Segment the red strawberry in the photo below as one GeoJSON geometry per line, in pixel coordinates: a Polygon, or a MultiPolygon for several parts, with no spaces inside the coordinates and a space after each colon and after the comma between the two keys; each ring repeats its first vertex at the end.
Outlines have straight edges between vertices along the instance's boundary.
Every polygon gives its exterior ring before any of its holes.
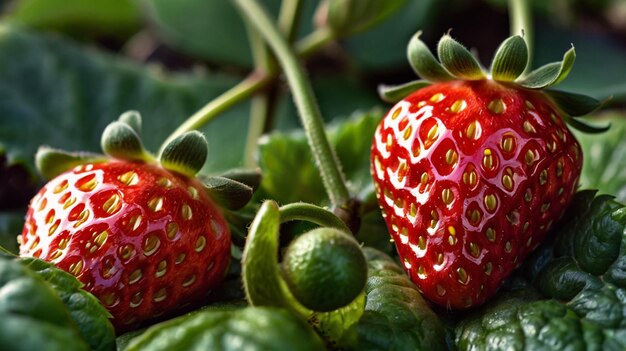
{"type": "MultiPolygon", "coordinates": [[[[505,72],[496,68],[500,61],[493,61],[492,76],[502,78],[498,81],[483,74],[478,65],[464,63],[466,68],[459,70],[454,63],[471,58],[458,43],[446,36],[439,44],[440,67],[416,36],[409,47],[421,61],[413,60],[415,70],[426,75],[440,69],[439,74],[429,77],[440,81],[428,86],[422,81],[414,84],[420,88],[396,104],[383,119],[376,130],[371,151],[371,169],[380,206],[407,272],[428,299],[448,308],[465,308],[481,304],[496,292],[501,283],[543,239],[548,231],[562,215],[576,189],[582,165],[581,148],[563,121],[567,109],[544,93],[524,86],[524,81],[513,82],[523,69],[509,66],[505,72]]],[[[523,57],[519,60],[526,65],[526,46],[521,37],[512,37],[500,48],[523,47],[515,52],[523,57]]],[[[397,90],[387,90],[388,95],[396,94],[397,90]]]]}
{"type": "MultiPolygon", "coordinates": [[[[229,263],[231,238],[228,226],[220,210],[206,192],[207,186],[189,174],[195,174],[206,158],[206,140],[198,133],[177,140],[161,157],[162,166],[153,161],[108,159],[102,162],[84,163],[51,179],[31,201],[21,237],[20,254],[44,259],[73,274],[84,284],[84,288],[94,294],[111,313],[117,331],[127,330],[143,321],[169,314],[182,307],[201,301],[222,278],[229,263]],[[195,161],[181,159],[191,154],[188,139],[201,145],[195,161]]],[[[137,135],[132,132],[130,124],[115,122],[105,132],[103,147],[108,154],[124,155],[124,150],[116,147],[131,145],[129,155],[136,159],[143,154],[136,147],[137,135]]],[[[49,155],[50,162],[59,159],[59,153],[54,151],[49,155]]],[[[46,161],[38,162],[46,169],[46,161]]],[[[73,155],[60,153],[64,157],[73,155]]]]}

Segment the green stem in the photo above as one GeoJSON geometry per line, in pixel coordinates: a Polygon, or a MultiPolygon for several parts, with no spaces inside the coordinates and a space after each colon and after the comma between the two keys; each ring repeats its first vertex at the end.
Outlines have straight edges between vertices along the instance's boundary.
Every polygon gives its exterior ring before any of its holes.
{"type": "Polygon", "coordinates": [[[525,73],[526,73],[531,69],[533,50],[533,34],[532,17],[529,0],[509,0],[510,28],[511,35],[519,35],[523,33],[523,37],[526,42],[528,49],[528,54],[529,58],[525,73]]]}
{"type": "Polygon", "coordinates": [[[210,102],[191,116],[170,135],[162,145],[167,145],[169,142],[185,132],[198,129],[207,123],[213,118],[239,102],[248,98],[272,81],[273,77],[261,72],[255,72],[232,88],[210,102]]]}
{"type": "Polygon", "coordinates": [[[298,24],[302,7],[302,0],[283,0],[281,6],[278,23],[281,31],[285,36],[289,43],[293,42],[296,36],[298,24]]]}
{"type": "Polygon", "coordinates": [[[296,56],[264,9],[254,0],[234,0],[249,21],[255,26],[268,43],[283,68],[287,79],[291,87],[295,102],[297,108],[314,157],[321,173],[323,183],[333,206],[340,207],[349,202],[350,196],[336,156],[330,145],[325,132],[322,116],[313,94],[312,88],[296,56]]]}
{"type": "Polygon", "coordinates": [[[325,46],[337,38],[336,34],[335,34],[331,28],[327,27],[323,27],[318,29],[312,33],[295,44],[295,49],[299,57],[305,58],[318,51],[325,46]]]}
{"type": "Polygon", "coordinates": [[[296,220],[308,221],[324,227],[330,227],[345,231],[347,233],[351,233],[350,230],[342,220],[333,213],[321,207],[311,204],[299,202],[300,203],[293,203],[281,206],[279,210],[281,223],[296,220]]]}

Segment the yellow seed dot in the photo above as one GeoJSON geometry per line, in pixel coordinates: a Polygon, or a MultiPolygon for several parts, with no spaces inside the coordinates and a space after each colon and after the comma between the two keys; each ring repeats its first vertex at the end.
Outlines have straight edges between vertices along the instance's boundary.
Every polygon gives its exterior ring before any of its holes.
{"type": "Polygon", "coordinates": [[[58,228],[60,224],[60,220],[58,220],[49,228],[48,233],[48,235],[51,236],[55,233],[58,228]]]}
{"type": "Polygon", "coordinates": [[[393,139],[391,135],[392,134],[388,134],[387,136],[386,145],[386,150],[389,151],[390,151],[393,145],[393,139]]]}
{"type": "Polygon", "coordinates": [[[484,266],[484,273],[488,276],[490,276],[492,272],[493,268],[493,264],[491,262],[487,262],[484,266]]]}
{"type": "Polygon", "coordinates": [[[63,252],[59,250],[55,250],[55,252],[48,258],[52,261],[53,261],[61,257],[63,253],[63,252]]]}
{"type": "Polygon", "coordinates": [[[533,151],[532,150],[528,150],[525,155],[525,161],[528,166],[531,166],[535,161],[535,156],[533,151]]]}
{"type": "Polygon", "coordinates": [[[123,261],[127,261],[132,258],[135,254],[135,251],[133,246],[129,244],[126,244],[119,248],[119,254],[123,261]]]}
{"type": "Polygon", "coordinates": [[[398,166],[397,177],[398,181],[401,182],[406,176],[408,169],[407,163],[403,162],[398,166]]]}
{"type": "Polygon", "coordinates": [[[195,200],[197,200],[199,198],[199,194],[198,190],[194,187],[193,186],[189,186],[188,189],[188,193],[189,193],[191,198],[195,200]]]}
{"type": "Polygon", "coordinates": [[[490,111],[495,114],[501,114],[505,111],[506,107],[505,103],[500,99],[494,99],[487,106],[490,111]]]}
{"type": "Polygon", "coordinates": [[[165,177],[161,177],[157,182],[158,185],[165,188],[169,188],[173,185],[172,184],[171,180],[165,177]]]}
{"type": "Polygon", "coordinates": [[[196,280],[196,275],[194,274],[190,276],[182,283],[183,287],[188,287],[193,284],[196,280]]]}
{"type": "Polygon", "coordinates": [[[432,142],[436,140],[438,136],[438,125],[436,124],[434,124],[430,129],[427,134],[427,139],[432,142]]]}
{"type": "Polygon", "coordinates": [[[405,202],[403,198],[399,197],[395,199],[394,205],[398,208],[403,209],[405,204],[405,202]]]}
{"type": "Polygon", "coordinates": [[[534,110],[535,108],[534,106],[530,101],[526,100],[525,103],[526,107],[531,110],[534,110]]]}
{"type": "Polygon", "coordinates": [[[504,249],[506,253],[510,253],[512,250],[512,245],[510,241],[507,241],[505,244],[505,245],[504,249]]]}
{"type": "Polygon", "coordinates": [[[55,194],[58,194],[67,189],[68,187],[68,181],[66,180],[64,180],[56,186],[53,190],[54,195],[55,194]]]}
{"type": "Polygon", "coordinates": [[[144,242],[144,248],[143,246],[145,256],[150,256],[156,252],[160,245],[160,240],[156,234],[149,234],[146,238],[144,242]]]}
{"type": "Polygon", "coordinates": [[[176,222],[171,222],[167,224],[166,228],[166,232],[167,236],[170,240],[174,239],[176,235],[178,232],[179,227],[176,222]]]}
{"type": "Polygon", "coordinates": [[[179,254],[176,258],[175,263],[176,264],[180,264],[185,260],[186,256],[186,254],[184,253],[179,254]]]}
{"type": "Polygon", "coordinates": [[[532,124],[527,120],[523,122],[523,130],[527,133],[536,133],[536,130],[532,124]]]}
{"type": "Polygon", "coordinates": [[[404,140],[408,140],[411,137],[412,133],[412,126],[408,126],[408,128],[406,128],[403,134],[403,136],[404,140]]]}
{"type": "Polygon", "coordinates": [[[548,142],[547,141],[546,147],[547,151],[551,153],[555,152],[557,147],[556,142],[557,141],[552,140],[548,142]]]}
{"type": "Polygon", "coordinates": [[[95,189],[98,183],[98,181],[94,174],[81,179],[78,183],[77,186],[81,191],[87,192],[91,191],[95,189]]]}
{"type": "Polygon", "coordinates": [[[138,292],[132,296],[130,300],[130,304],[129,304],[131,308],[135,308],[139,306],[143,301],[143,297],[141,293],[142,292],[138,292]]]}
{"type": "Polygon", "coordinates": [[[457,280],[458,282],[464,285],[467,285],[469,281],[469,276],[464,268],[460,267],[459,266],[456,270],[458,280],[457,278],[457,280]]]}
{"type": "Polygon", "coordinates": [[[183,204],[183,205],[181,208],[181,215],[185,220],[189,220],[192,219],[193,215],[193,213],[191,207],[187,204],[183,204]]]}
{"type": "Polygon", "coordinates": [[[541,185],[545,185],[547,182],[548,174],[546,169],[545,169],[541,171],[539,175],[539,184],[541,185]]]}
{"type": "Polygon", "coordinates": [[[529,247],[532,245],[532,238],[533,240],[532,236],[528,238],[526,242],[526,246],[529,247]]]}
{"type": "Polygon", "coordinates": [[[141,270],[139,269],[135,269],[129,276],[129,284],[133,284],[137,282],[141,279],[143,275],[141,270]]]}
{"type": "Polygon", "coordinates": [[[416,217],[417,213],[417,208],[415,204],[413,203],[411,203],[409,211],[409,216],[412,217],[416,217]]]}
{"type": "Polygon", "coordinates": [[[105,294],[104,294],[101,299],[105,306],[109,307],[113,307],[119,300],[117,296],[114,292],[109,292],[105,294]]]}
{"type": "Polygon", "coordinates": [[[480,137],[481,133],[481,127],[479,122],[478,121],[474,121],[470,123],[466,129],[466,137],[471,140],[476,140],[480,137]]]}
{"type": "Polygon", "coordinates": [[[477,174],[474,169],[470,171],[465,171],[463,175],[463,182],[467,185],[473,187],[477,184],[477,174]]]}
{"type": "MultiPolygon", "coordinates": [[[[67,209],[76,203],[77,199],[76,197],[69,197],[64,203],[63,208],[66,209],[67,209]]],[[[40,211],[43,210],[42,208],[40,211]]]]}
{"type": "Polygon", "coordinates": [[[442,101],[445,97],[446,96],[441,93],[437,93],[432,96],[431,97],[429,100],[434,103],[442,101]]]}
{"type": "Polygon", "coordinates": [[[446,153],[445,157],[447,165],[452,165],[456,163],[458,159],[458,153],[453,149],[449,149],[446,153]]]}
{"type": "Polygon", "coordinates": [[[564,166],[562,161],[558,161],[556,165],[556,175],[557,177],[561,177],[563,174],[563,172],[564,166]]]}
{"type": "Polygon", "coordinates": [[[167,271],[167,261],[165,260],[161,260],[157,266],[155,273],[155,277],[158,278],[159,278],[165,275],[167,271]]]}
{"type": "Polygon", "coordinates": [[[414,142],[414,143],[412,147],[412,156],[414,157],[418,157],[420,154],[421,150],[418,142],[414,142]]]}
{"type": "Polygon", "coordinates": [[[69,266],[69,273],[70,273],[75,276],[78,276],[81,272],[83,268],[84,263],[83,263],[82,259],[79,259],[79,260],[73,263],[69,266]]]}
{"type": "Polygon", "coordinates": [[[465,100],[456,100],[450,107],[450,111],[454,113],[458,113],[462,111],[466,108],[467,104],[465,100]]]}
{"type": "Polygon", "coordinates": [[[484,152],[483,160],[483,164],[484,168],[488,170],[492,170],[494,166],[494,161],[491,149],[485,149],[484,152]]]}
{"type": "Polygon", "coordinates": [[[165,288],[160,288],[153,296],[153,301],[156,302],[160,302],[166,299],[167,295],[167,292],[165,288]]]}
{"type": "Polygon", "coordinates": [[[471,224],[475,225],[479,223],[480,222],[481,216],[480,211],[479,211],[476,209],[472,210],[469,215],[469,220],[471,224]]]}
{"type": "Polygon", "coordinates": [[[446,290],[442,285],[438,284],[437,283],[436,288],[437,294],[440,296],[444,296],[446,294],[446,290]]]}
{"type": "Polygon", "coordinates": [[[423,172],[420,178],[420,180],[421,184],[425,185],[427,184],[429,180],[429,176],[427,172],[423,172]]]}
{"type": "Polygon", "coordinates": [[[469,245],[470,253],[473,257],[478,258],[480,254],[480,246],[477,244],[471,241],[469,245]]]}
{"type": "Polygon", "coordinates": [[[457,237],[452,235],[451,234],[448,238],[448,242],[451,246],[455,245],[458,241],[457,237]]]}
{"type": "Polygon", "coordinates": [[[487,238],[490,242],[494,242],[496,238],[496,233],[494,229],[492,228],[488,228],[485,233],[487,238]]]}
{"type": "Polygon", "coordinates": [[[444,261],[444,257],[443,253],[438,253],[437,258],[437,265],[441,266],[442,264],[443,266],[444,261]]]}
{"type": "Polygon", "coordinates": [[[427,241],[425,237],[423,236],[419,236],[418,241],[418,248],[421,250],[425,250],[426,248],[427,241]]]}
{"type": "Polygon", "coordinates": [[[454,226],[449,226],[448,229],[448,233],[449,231],[450,235],[456,235],[456,230],[454,226]]]}
{"type": "Polygon", "coordinates": [[[61,239],[58,244],[58,248],[62,250],[66,248],[69,241],[69,238],[63,238],[65,239],[61,239]]]}
{"type": "Polygon", "coordinates": [[[401,112],[401,108],[399,107],[397,108],[392,112],[391,119],[394,120],[399,116],[401,112]]]}
{"type": "Polygon", "coordinates": [[[549,209],[551,204],[549,203],[545,203],[543,204],[542,204],[540,209],[542,213],[544,213],[548,211],[549,209]]]}
{"type": "Polygon", "coordinates": [[[45,197],[41,199],[39,205],[38,211],[43,211],[47,205],[47,197],[46,199],[45,197]]]}
{"type": "Polygon", "coordinates": [[[102,247],[106,241],[109,235],[108,231],[106,229],[95,236],[93,240],[95,245],[99,247],[102,247]]]}
{"type": "Polygon", "coordinates": [[[138,184],[139,180],[139,176],[134,171],[130,171],[118,176],[118,180],[124,184],[128,186],[132,186],[138,184]]]}
{"type": "Polygon", "coordinates": [[[404,258],[403,263],[406,269],[411,269],[412,267],[412,266],[409,260],[407,259],[409,258],[404,258]]]}
{"type": "Polygon", "coordinates": [[[531,201],[533,197],[532,190],[529,188],[527,188],[526,192],[525,190],[524,199],[526,203],[527,201],[527,203],[531,201]]]}
{"type": "Polygon", "coordinates": [[[512,152],[514,148],[515,144],[515,140],[513,136],[509,135],[504,135],[501,141],[501,144],[502,150],[508,153],[512,152]]]}
{"type": "Polygon", "coordinates": [[[419,266],[418,269],[418,277],[421,279],[426,279],[427,275],[424,266],[419,266]]]}
{"type": "Polygon", "coordinates": [[[90,214],[89,210],[85,209],[82,211],[81,211],[76,220],[75,224],[73,225],[75,229],[76,228],[77,228],[88,220],[90,214]]]}
{"type": "Polygon", "coordinates": [[[121,199],[120,195],[116,193],[117,194],[113,194],[103,205],[102,208],[106,213],[110,215],[113,214],[118,211],[121,207],[121,199]]]}
{"type": "Polygon", "coordinates": [[[527,231],[529,227],[530,223],[527,221],[526,221],[523,226],[523,231],[527,231]]]}
{"type": "Polygon", "coordinates": [[[555,123],[558,121],[558,117],[553,113],[551,113],[550,116],[551,120],[555,123]]]}
{"type": "Polygon", "coordinates": [[[509,190],[509,191],[513,189],[513,185],[514,185],[513,179],[510,175],[506,174],[504,174],[502,178],[502,183],[505,189],[509,190]]]}
{"type": "Polygon", "coordinates": [[[200,252],[205,248],[206,244],[206,238],[203,236],[199,236],[196,242],[196,249],[195,247],[196,252],[200,252]]]}
{"type": "Polygon", "coordinates": [[[139,214],[135,214],[129,219],[128,224],[128,228],[133,231],[138,229],[141,224],[142,220],[142,216],[139,214]]]}
{"type": "Polygon", "coordinates": [[[512,225],[516,225],[519,224],[519,214],[516,210],[512,210],[514,211],[509,212],[506,216],[507,221],[512,225]]]}
{"type": "Polygon", "coordinates": [[[155,196],[148,201],[148,206],[153,212],[157,212],[161,210],[163,206],[163,197],[159,196],[155,196]]]}
{"type": "Polygon", "coordinates": [[[441,194],[442,198],[442,200],[446,205],[450,205],[454,200],[454,195],[452,191],[448,188],[444,188],[446,189],[443,189],[441,194]]]}
{"type": "Polygon", "coordinates": [[[488,211],[492,212],[493,211],[497,208],[498,200],[497,202],[497,197],[493,194],[489,194],[484,197],[484,204],[488,211]]]}

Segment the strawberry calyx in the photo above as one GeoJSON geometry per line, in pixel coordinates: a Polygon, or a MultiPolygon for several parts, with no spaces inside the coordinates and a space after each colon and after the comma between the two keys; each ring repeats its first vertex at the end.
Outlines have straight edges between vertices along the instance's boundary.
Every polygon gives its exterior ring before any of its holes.
{"type": "Polygon", "coordinates": [[[70,152],[45,146],[40,147],[36,155],[36,166],[41,175],[47,179],[51,179],[77,166],[87,163],[107,162],[113,160],[143,163],[156,164],[169,171],[191,178],[196,178],[202,183],[207,194],[219,205],[223,208],[236,211],[246,205],[251,198],[254,190],[260,184],[260,173],[256,170],[238,170],[228,171],[222,175],[207,176],[198,174],[204,165],[208,156],[208,142],[202,133],[195,131],[189,131],[168,142],[161,150],[160,154],[156,157],[144,148],[141,136],[142,118],[138,111],[127,111],[105,128],[101,138],[101,146],[103,154],[84,152],[70,152]]]}
{"type": "Polygon", "coordinates": [[[416,90],[435,83],[457,80],[472,81],[491,80],[504,86],[543,93],[560,110],[565,121],[573,128],[589,133],[605,132],[610,126],[595,126],[587,123],[578,117],[586,115],[601,107],[602,102],[585,95],[549,89],[564,80],[571,71],[576,57],[575,50],[573,46],[565,53],[561,61],[549,63],[527,73],[529,62],[529,49],[522,35],[515,35],[505,39],[496,51],[489,70],[484,69],[471,52],[447,33],[442,37],[437,46],[437,59],[431,52],[424,42],[420,39],[421,31],[418,31],[410,40],[407,50],[407,58],[413,70],[422,79],[395,86],[380,85],[379,92],[382,99],[389,102],[400,101],[416,90]]]}

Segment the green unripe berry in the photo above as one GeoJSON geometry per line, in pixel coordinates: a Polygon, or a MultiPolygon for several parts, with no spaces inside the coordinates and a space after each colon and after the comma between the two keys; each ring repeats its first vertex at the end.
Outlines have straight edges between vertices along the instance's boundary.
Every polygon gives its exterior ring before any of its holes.
{"type": "Polygon", "coordinates": [[[365,286],[367,275],[367,264],[361,248],[354,238],[340,230],[332,228],[322,227],[313,230],[299,236],[290,244],[285,253],[282,264],[282,274],[293,296],[303,305],[311,310],[323,312],[331,311],[347,305],[359,295],[365,286]]]}

